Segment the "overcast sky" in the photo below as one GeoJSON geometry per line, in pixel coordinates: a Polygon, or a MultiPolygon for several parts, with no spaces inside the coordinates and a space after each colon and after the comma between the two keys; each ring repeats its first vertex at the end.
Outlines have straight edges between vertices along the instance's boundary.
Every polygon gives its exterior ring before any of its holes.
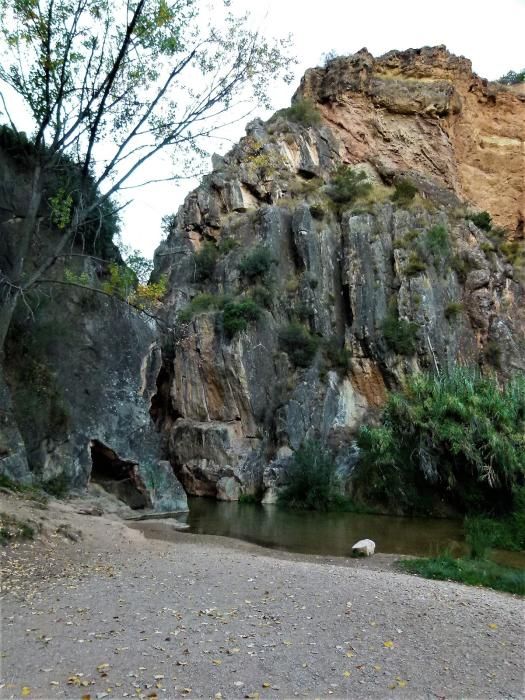
{"type": "MultiPolygon", "coordinates": [[[[308,67],[319,65],[323,54],[332,50],[340,54],[351,54],[365,46],[373,55],[380,55],[390,50],[445,44],[450,51],[471,58],[474,71],[484,78],[495,79],[512,69],[517,70],[525,67],[525,0],[442,0],[438,2],[426,0],[280,0],[260,0],[248,2],[236,4],[254,13],[258,24],[267,35],[284,35],[291,32],[294,42],[294,52],[299,62],[296,68],[296,80],[292,86],[275,86],[274,109],[287,106],[301,76],[308,67]]],[[[151,256],[160,239],[160,220],[163,215],[175,212],[185,196],[198,183],[185,181],[180,185],[169,183],[151,185],[133,191],[134,201],[123,214],[122,237],[125,243],[151,256]]],[[[243,125],[228,130],[228,137],[235,142],[244,134],[243,125]]],[[[230,142],[218,142],[215,150],[221,154],[231,147],[230,142]]],[[[270,115],[255,106],[255,115],[266,118],[270,115]]],[[[168,164],[156,163],[156,171],[170,168],[168,164]]]]}

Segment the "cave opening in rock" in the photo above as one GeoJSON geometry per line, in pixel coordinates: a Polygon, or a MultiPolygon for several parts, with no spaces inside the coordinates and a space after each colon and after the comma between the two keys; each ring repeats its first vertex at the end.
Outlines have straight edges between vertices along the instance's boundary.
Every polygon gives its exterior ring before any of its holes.
{"type": "Polygon", "coordinates": [[[136,463],[121,459],[116,452],[96,439],[90,442],[92,466],[90,481],[100,486],[133,509],[142,509],[151,505],[147,490],[138,473],[136,463]]]}

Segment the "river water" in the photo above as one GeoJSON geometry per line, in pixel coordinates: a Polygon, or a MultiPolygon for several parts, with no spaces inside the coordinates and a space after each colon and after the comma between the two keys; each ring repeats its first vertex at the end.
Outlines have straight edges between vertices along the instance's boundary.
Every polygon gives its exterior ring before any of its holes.
{"type": "MultiPolygon", "coordinates": [[[[299,553],[346,557],[350,555],[352,546],[358,539],[369,538],[376,542],[376,552],[422,556],[434,556],[447,549],[457,556],[466,552],[462,520],[400,517],[369,514],[309,512],[288,510],[274,506],[217,501],[205,498],[190,498],[189,502],[190,512],[178,519],[187,521],[191,533],[218,535],[239,539],[270,548],[299,553]]],[[[525,553],[495,552],[493,557],[504,564],[525,568],[525,553]]]]}

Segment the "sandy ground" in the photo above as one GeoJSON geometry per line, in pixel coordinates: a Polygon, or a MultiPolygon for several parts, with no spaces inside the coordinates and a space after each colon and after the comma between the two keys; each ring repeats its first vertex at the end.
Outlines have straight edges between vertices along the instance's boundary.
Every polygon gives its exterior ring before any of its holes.
{"type": "Polygon", "coordinates": [[[226,698],[348,697],[363,698],[524,698],[524,603],[509,595],[450,583],[429,581],[397,572],[389,556],[356,561],[280,554],[234,541],[173,531],[169,523],[145,521],[129,528],[115,516],[78,515],[75,511],[86,507],[82,502],[52,503],[44,510],[3,493],[0,510],[31,520],[42,532],[33,543],[2,547],[2,639],[0,693],[4,698],[226,698]]]}

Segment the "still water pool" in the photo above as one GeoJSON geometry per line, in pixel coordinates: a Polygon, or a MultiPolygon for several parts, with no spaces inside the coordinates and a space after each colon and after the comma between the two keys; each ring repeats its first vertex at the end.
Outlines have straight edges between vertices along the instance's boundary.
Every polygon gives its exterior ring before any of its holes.
{"type": "MultiPolygon", "coordinates": [[[[350,556],[353,543],[360,539],[369,538],[375,541],[377,553],[405,554],[420,556],[434,556],[446,549],[458,555],[466,552],[462,520],[400,517],[366,514],[344,513],[322,513],[287,510],[278,507],[217,501],[205,498],[190,498],[189,502],[190,512],[176,518],[187,522],[191,533],[225,536],[246,541],[266,547],[291,552],[329,556],[350,556]]],[[[525,567],[525,557],[524,553],[496,552],[494,558],[503,563],[513,566],[525,567]]]]}

